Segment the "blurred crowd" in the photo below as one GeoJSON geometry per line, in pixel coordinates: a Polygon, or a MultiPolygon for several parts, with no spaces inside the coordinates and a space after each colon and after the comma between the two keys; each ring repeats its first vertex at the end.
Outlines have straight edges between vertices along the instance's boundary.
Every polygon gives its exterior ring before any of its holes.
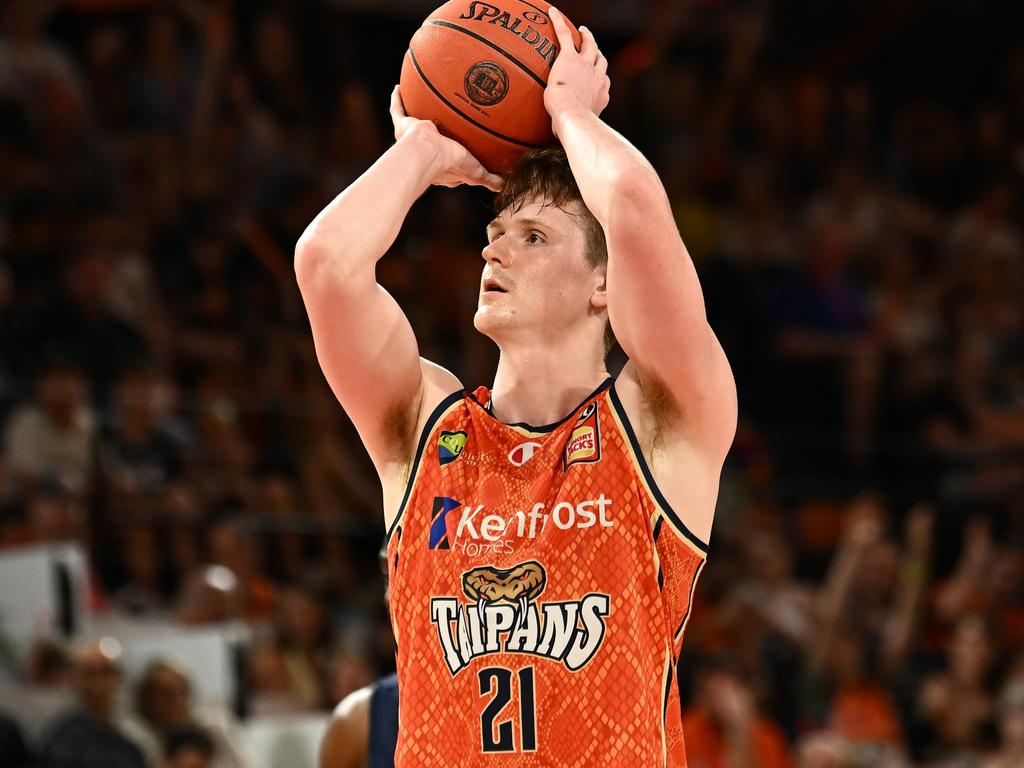
{"type": "MultiPolygon", "coordinates": [[[[741,405],[740,431],[723,475],[719,514],[680,665],[691,768],[1001,767],[1024,766],[1024,214],[1024,46],[1010,44],[990,3],[903,4],[883,24],[836,4],[852,21],[829,41],[803,35],[789,2],[640,2],[635,29],[599,24],[614,2],[564,2],[571,17],[588,22],[611,59],[612,101],[605,118],[640,147],[660,171],[705,291],[708,313],[736,371],[741,405]],[[993,37],[961,62],[975,81],[898,76],[920,50],[899,51],[924,24],[941,50],[958,35],[956,14],[993,37]],[[953,22],[927,28],[935,13],[953,14],[953,22]]],[[[313,1],[9,0],[0,6],[0,546],[75,540],[90,554],[90,610],[198,625],[242,619],[254,628],[237,716],[323,710],[394,666],[377,553],[382,534],[379,491],[371,465],[319,372],[291,266],[294,241],[319,209],[378,156],[391,140],[385,105],[418,13],[396,19],[313,1]]],[[[76,692],[78,708],[24,744],[47,765],[71,766],[84,741],[107,744],[110,765],[246,765],[219,722],[188,713],[189,682],[173,665],[156,663],[138,680],[124,681],[114,648],[40,638],[28,658],[8,663],[5,677],[76,692]],[[149,726],[111,728],[115,694],[131,685],[134,717],[149,726]]],[[[420,201],[378,276],[411,317],[423,355],[455,370],[466,384],[489,383],[497,353],[472,327],[489,199],[477,190],[435,190],[420,201]]],[[[19,740],[3,718],[0,749],[19,740]]]]}

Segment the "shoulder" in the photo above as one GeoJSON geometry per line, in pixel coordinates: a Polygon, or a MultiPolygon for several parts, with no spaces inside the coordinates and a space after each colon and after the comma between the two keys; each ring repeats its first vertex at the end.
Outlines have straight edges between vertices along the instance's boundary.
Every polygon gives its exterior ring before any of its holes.
{"type": "Polygon", "coordinates": [[[374,686],[370,685],[360,689],[346,696],[337,706],[332,714],[321,744],[319,762],[320,768],[356,768],[365,765],[369,748],[369,735],[370,703],[374,686]]]}

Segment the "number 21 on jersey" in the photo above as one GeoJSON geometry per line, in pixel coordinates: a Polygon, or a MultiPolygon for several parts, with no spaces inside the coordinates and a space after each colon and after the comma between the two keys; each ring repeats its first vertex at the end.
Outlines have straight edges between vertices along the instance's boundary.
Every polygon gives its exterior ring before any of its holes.
{"type": "Polygon", "coordinates": [[[488,667],[479,671],[479,689],[482,697],[491,696],[481,715],[482,752],[487,753],[536,750],[536,726],[535,703],[536,696],[533,665],[518,670],[518,691],[520,731],[517,748],[513,722],[509,717],[495,722],[514,697],[513,682],[513,670],[501,667],[488,667]]]}

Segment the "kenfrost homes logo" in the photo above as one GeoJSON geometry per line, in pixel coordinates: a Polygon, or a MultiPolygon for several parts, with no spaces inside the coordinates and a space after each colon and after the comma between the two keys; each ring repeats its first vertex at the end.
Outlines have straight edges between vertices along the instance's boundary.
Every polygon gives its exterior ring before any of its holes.
{"type": "Polygon", "coordinates": [[[606,618],[610,612],[610,598],[608,594],[590,593],[578,600],[537,602],[547,584],[547,573],[538,561],[527,561],[506,569],[484,566],[462,573],[463,593],[473,602],[467,604],[454,597],[434,597],[430,604],[431,622],[436,625],[440,645],[448,670],[454,676],[475,658],[500,653],[521,653],[563,663],[569,671],[578,671],[591,661],[602,644],[606,633],[606,618]]]}
{"type": "Polygon", "coordinates": [[[614,523],[611,510],[612,501],[602,493],[597,499],[589,499],[574,503],[566,501],[558,502],[549,510],[544,502],[535,503],[530,510],[520,510],[507,517],[495,514],[487,514],[485,505],[462,505],[459,501],[446,497],[434,497],[428,542],[429,550],[453,549],[470,556],[486,554],[511,554],[520,539],[536,539],[550,523],[560,530],[585,529],[597,526],[612,527],[614,523]]]}

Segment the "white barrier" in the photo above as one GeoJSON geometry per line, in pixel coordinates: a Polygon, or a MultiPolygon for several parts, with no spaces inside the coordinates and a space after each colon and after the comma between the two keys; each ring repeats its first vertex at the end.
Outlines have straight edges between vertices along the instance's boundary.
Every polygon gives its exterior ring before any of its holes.
{"type": "Polygon", "coordinates": [[[247,721],[242,728],[243,741],[259,768],[317,768],[319,745],[330,717],[326,714],[263,717],[247,721]]]}
{"type": "Polygon", "coordinates": [[[0,550],[0,634],[17,644],[23,644],[38,635],[73,634],[81,629],[85,616],[87,577],[86,555],[79,545],[72,543],[52,543],[0,550]]]}

